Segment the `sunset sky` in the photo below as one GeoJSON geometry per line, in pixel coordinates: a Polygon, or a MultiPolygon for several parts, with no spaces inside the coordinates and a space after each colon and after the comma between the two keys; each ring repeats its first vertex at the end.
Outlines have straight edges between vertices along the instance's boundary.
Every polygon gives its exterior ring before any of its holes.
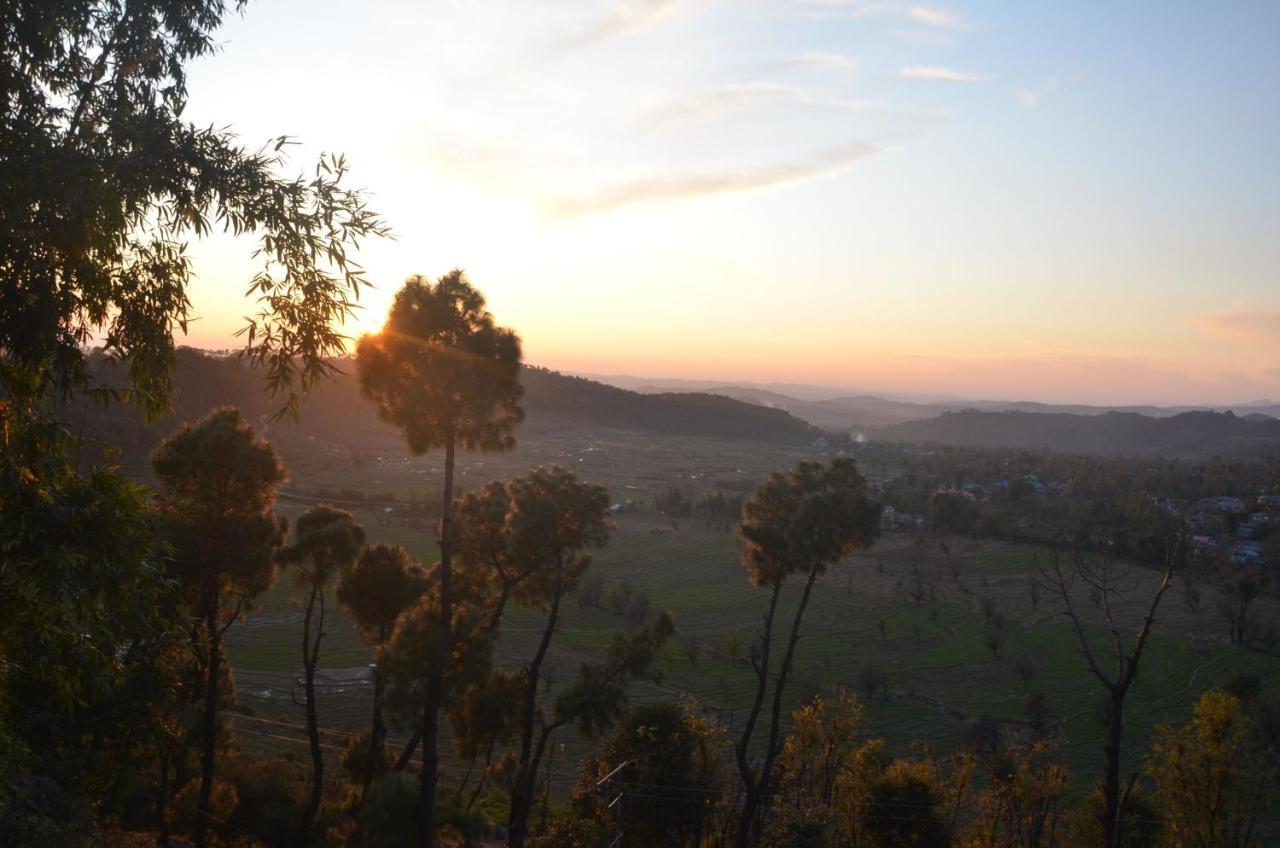
{"type": "MultiPolygon", "coordinates": [[[[356,333],[379,326],[395,288],[411,272],[435,276],[459,265],[485,293],[498,320],[522,333],[528,362],[580,373],[811,383],[869,391],[1055,401],[1227,403],[1280,395],[1280,3],[961,3],[944,5],[846,0],[720,0],[351,2],[257,0],[221,31],[222,53],[193,67],[188,119],[233,127],[250,147],[285,132],[302,140],[292,161],[303,170],[320,150],[342,151],[399,238],[370,246],[361,256],[376,285],[356,333]]],[[[226,348],[250,305],[241,298],[250,272],[247,246],[217,239],[196,249],[198,316],[187,344],[226,348]]]]}

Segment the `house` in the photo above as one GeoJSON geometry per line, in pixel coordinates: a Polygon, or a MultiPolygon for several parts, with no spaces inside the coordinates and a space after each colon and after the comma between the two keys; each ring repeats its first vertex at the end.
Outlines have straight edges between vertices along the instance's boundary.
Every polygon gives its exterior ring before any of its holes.
{"type": "Polygon", "coordinates": [[[1229,562],[1235,565],[1262,566],[1266,564],[1260,549],[1256,544],[1244,543],[1235,546],[1229,558],[1229,562]]]}

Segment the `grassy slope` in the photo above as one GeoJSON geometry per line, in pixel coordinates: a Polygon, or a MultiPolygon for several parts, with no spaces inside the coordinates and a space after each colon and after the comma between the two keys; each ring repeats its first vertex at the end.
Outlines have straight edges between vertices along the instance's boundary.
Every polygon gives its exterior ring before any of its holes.
{"type": "MultiPolygon", "coordinates": [[[[806,618],[791,703],[817,688],[856,687],[858,670],[870,666],[887,674],[888,696],[875,696],[870,705],[871,726],[898,750],[919,739],[945,751],[955,744],[969,718],[987,715],[1022,721],[1027,694],[1011,667],[1016,657],[1028,653],[1040,669],[1029,690],[1046,694],[1052,718],[1063,722],[1064,754],[1078,782],[1100,772],[1099,728],[1093,717],[1099,690],[1087,673],[1074,638],[1046,596],[1033,612],[1026,587],[1034,552],[1013,546],[951,541],[952,555],[890,538],[875,553],[838,566],[821,583],[806,618]],[[982,597],[995,598],[1014,623],[998,659],[983,644],[982,597]],[[902,588],[916,562],[934,583],[935,601],[915,605],[902,588]],[[886,618],[886,635],[881,638],[876,619],[886,618]]],[[[655,609],[671,609],[682,636],[697,643],[699,658],[692,664],[678,641],[667,650],[662,684],[636,686],[635,700],[691,697],[718,711],[725,724],[739,727],[754,685],[746,662],[730,660],[718,647],[736,630],[747,645],[757,630],[766,597],[747,583],[737,560],[738,548],[731,534],[683,521],[678,530],[651,512],[621,516],[609,547],[599,552],[592,570],[606,580],[605,597],[624,581],[649,596],[655,609]]],[[[1210,641],[1206,650],[1192,650],[1189,635],[1212,639],[1222,630],[1209,601],[1197,616],[1182,607],[1179,592],[1170,592],[1130,705],[1127,766],[1137,768],[1154,724],[1186,720],[1191,702],[1200,692],[1246,670],[1260,674],[1268,690],[1280,686],[1280,661],[1210,641]]],[[[281,695],[299,661],[300,623],[288,619],[292,581],[287,574],[263,600],[253,627],[233,629],[229,643],[244,701],[264,715],[296,721],[301,711],[281,695]],[[272,688],[271,699],[252,694],[272,688]]],[[[569,604],[550,664],[552,684],[565,682],[583,659],[600,655],[611,635],[629,625],[613,613],[569,604]]],[[[367,714],[367,689],[336,684],[326,694],[321,721],[330,728],[361,729],[367,714]]],[[[370,659],[341,610],[330,617],[322,663],[327,667],[356,667],[370,659]]],[[[501,662],[518,666],[543,619],[534,612],[515,609],[507,620],[499,652],[501,662]]],[[[429,531],[396,525],[378,526],[375,511],[365,515],[372,539],[406,543],[420,556],[430,556],[429,531]]],[[[576,760],[591,746],[564,733],[565,755],[556,771],[561,786],[572,782],[576,760]]],[[[1139,613],[1136,606],[1121,611],[1131,619],[1139,613]]],[[[797,586],[785,601],[794,605],[797,586]]]]}

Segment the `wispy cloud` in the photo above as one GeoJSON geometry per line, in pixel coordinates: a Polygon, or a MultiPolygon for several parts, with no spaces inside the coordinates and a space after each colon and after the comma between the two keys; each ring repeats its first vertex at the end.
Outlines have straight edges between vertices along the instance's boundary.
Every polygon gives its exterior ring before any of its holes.
{"type": "Polygon", "coordinates": [[[728,84],[716,89],[677,98],[652,110],[645,119],[645,126],[664,127],[673,123],[707,120],[736,115],[755,113],[758,119],[761,110],[777,107],[791,107],[819,112],[874,111],[914,118],[938,118],[937,114],[895,107],[876,100],[831,96],[802,87],[768,81],[728,84]]]}
{"type": "Polygon", "coordinates": [[[892,11],[898,8],[899,4],[890,0],[799,0],[800,5],[838,11],[845,15],[857,17],[892,11]]]}
{"type": "Polygon", "coordinates": [[[658,109],[653,118],[660,123],[676,120],[708,118],[722,114],[739,111],[764,102],[782,100],[796,100],[800,95],[800,91],[794,87],[769,81],[756,81],[726,85],[714,90],[684,97],[658,109]]]}
{"type": "Polygon", "coordinates": [[[899,76],[904,79],[915,80],[961,82],[978,82],[988,79],[988,75],[939,66],[905,66],[899,72],[899,76]]]}
{"type": "Polygon", "coordinates": [[[839,53],[813,51],[800,54],[794,60],[796,64],[828,71],[841,72],[849,72],[855,69],[857,64],[855,58],[839,53]]]}
{"type": "Polygon", "coordinates": [[[854,142],[815,155],[803,161],[724,172],[645,178],[624,183],[583,195],[555,200],[550,205],[551,211],[559,215],[569,217],[603,212],[642,203],[685,200],[708,196],[752,191],[807,181],[840,172],[856,161],[876,154],[882,150],[879,146],[868,142],[854,142]]]}
{"type": "Polygon", "coordinates": [[[1280,310],[1222,310],[1196,316],[1192,319],[1203,329],[1226,340],[1247,345],[1271,348],[1280,348],[1280,310]]]}
{"type": "Polygon", "coordinates": [[[605,13],[585,22],[562,38],[560,43],[562,47],[581,47],[648,27],[675,11],[684,4],[682,0],[629,0],[629,2],[614,2],[605,13]]]}
{"type": "Polygon", "coordinates": [[[914,6],[909,9],[907,14],[910,19],[917,23],[936,28],[955,30],[961,30],[966,28],[965,24],[956,15],[940,9],[922,6],[914,6]]]}
{"type": "Polygon", "coordinates": [[[1029,109],[1034,109],[1042,99],[1058,91],[1060,87],[1060,80],[1054,76],[1045,85],[1039,88],[1019,88],[1015,94],[1023,106],[1029,109]]]}

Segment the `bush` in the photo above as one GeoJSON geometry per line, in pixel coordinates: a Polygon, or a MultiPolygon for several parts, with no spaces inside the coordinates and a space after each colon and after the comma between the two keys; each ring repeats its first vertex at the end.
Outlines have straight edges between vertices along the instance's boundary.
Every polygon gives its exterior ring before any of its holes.
{"type": "Polygon", "coordinates": [[[220,769],[229,783],[233,786],[237,802],[227,821],[235,827],[269,844],[276,845],[288,844],[292,840],[304,809],[309,778],[307,769],[297,760],[285,757],[255,758],[240,755],[220,769]]]}

